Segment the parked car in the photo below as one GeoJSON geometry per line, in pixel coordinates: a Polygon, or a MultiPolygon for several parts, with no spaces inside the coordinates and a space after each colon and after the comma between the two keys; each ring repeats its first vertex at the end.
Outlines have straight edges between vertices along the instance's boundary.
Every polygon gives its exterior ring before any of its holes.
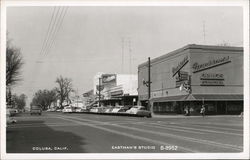
{"type": "Polygon", "coordinates": [[[76,107],[75,112],[84,112],[84,109],[80,107],[76,107]]]}
{"type": "Polygon", "coordinates": [[[56,108],[51,108],[46,111],[48,112],[52,112],[56,111],[56,108]]]}
{"type": "Polygon", "coordinates": [[[13,116],[17,114],[18,112],[18,110],[13,108],[7,108],[10,114],[10,116],[13,116]]]}
{"type": "Polygon", "coordinates": [[[122,112],[126,112],[129,108],[125,106],[116,106],[116,108],[115,106],[111,112],[113,113],[117,113],[120,112],[118,113],[122,112]]]}
{"type": "Polygon", "coordinates": [[[62,112],[62,109],[56,109],[56,112],[62,112]]]}
{"type": "Polygon", "coordinates": [[[73,108],[71,106],[68,106],[64,107],[65,108],[61,111],[64,113],[72,113],[73,112],[73,108]]]}
{"type": "Polygon", "coordinates": [[[133,107],[126,111],[126,113],[133,114],[140,116],[147,117],[151,117],[151,112],[147,110],[146,109],[144,106],[133,106],[133,107]]]}
{"type": "Polygon", "coordinates": [[[10,113],[10,109],[8,107],[6,110],[6,122],[8,127],[8,124],[16,123],[18,121],[13,118],[9,116],[12,114],[10,113]]]}
{"type": "Polygon", "coordinates": [[[114,106],[107,106],[104,110],[103,112],[106,113],[112,113],[112,111],[114,108],[114,106]]]}
{"type": "Polygon", "coordinates": [[[90,112],[97,113],[98,113],[98,111],[97,107],[94,107],[90,109],[90,112]]]}
{"type": "Polygon", "coordinates": [[[32,115],[35,114],[41,115],[42,114],[42,110],[40,106],[31,106],[30,111],[31,116],[32,115]]]}

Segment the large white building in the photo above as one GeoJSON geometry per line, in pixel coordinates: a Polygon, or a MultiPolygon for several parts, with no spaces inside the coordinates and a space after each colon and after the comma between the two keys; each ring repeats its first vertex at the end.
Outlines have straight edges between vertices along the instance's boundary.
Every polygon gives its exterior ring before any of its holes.
{"type": "Polygon", "coordinates": [[[98,101],[99,99],[99,90],[98,90],[100,87],[100,98],[103,104],[106,105],[115,105],[115,103],[118,103],[122,105],[132,105],[136,103],[137,103],[138,95],[137,89],[138,87],[138,77],[137,75],[125,74],[115,74],[97,73],[94,77],[94,94],[96,95],[98,101]]]}

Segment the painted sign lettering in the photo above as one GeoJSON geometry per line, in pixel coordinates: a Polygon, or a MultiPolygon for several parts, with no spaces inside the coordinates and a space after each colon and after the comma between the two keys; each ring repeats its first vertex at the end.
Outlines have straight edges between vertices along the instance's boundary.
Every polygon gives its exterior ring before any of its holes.
{"type": "Polygon", "coordinates": [[[196,63],[195,62],[192,66],[193,70],[193,74],[194,73],[208,69],[221,65],[231,62],[230,58],[228,55],[227,57],[223,57],[218,59],[208,61],[208,62],[202,64],[196,63]]]}
{"type": "Polygon", "coordinates": [[[224,82],[220,80],[202,80],[201,82],[201,86],[224,86],[224,82]]]}
{"type": "Polygon", "coordinates": [[[203,73],[200,78],[202,80],[224,80],[224,75],[219,73],[203,73]]]}
{"type": "Polygon", "coordinates": [[[188,56],[187,56],[176,66],[178,67],[174,67],[172,68],[173,78],[185,65],[186,64],[187,64],[189,60],[188,61],[188,56]]]}

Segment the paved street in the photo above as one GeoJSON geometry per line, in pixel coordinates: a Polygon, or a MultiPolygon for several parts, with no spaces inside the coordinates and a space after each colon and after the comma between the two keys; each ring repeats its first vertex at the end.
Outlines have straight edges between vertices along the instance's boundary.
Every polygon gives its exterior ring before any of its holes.
{"type": "Polygon", "coordinates": [[[30,115],[26,113],[21,114],[15,117],[19,123],[10,125],[7,129],[7,153],[96,153],[152,153],[161,152],[165,153],[176,152],[180,153],[185,152],[207,152],[211,153],[216,152],[241,152],[243,149],[243,121],[240,117],[232,116],[210,116],[203,118],[199,116],[188,117],[176,116],[172,116],[167,118],[161,117],[155,117],[151,118],[115,116],[88,114],[67,114],[52,112],[44,112],[42,116],[30,115]]]}

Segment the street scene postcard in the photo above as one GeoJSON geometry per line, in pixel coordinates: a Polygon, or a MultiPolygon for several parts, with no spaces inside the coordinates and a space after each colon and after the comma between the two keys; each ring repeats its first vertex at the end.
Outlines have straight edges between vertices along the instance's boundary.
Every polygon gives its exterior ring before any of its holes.
{"type": "Polygon", "coordinates": [[[19,1],[3,0],[1,4],[1,139],[1,159],[186,159],[249,159],[249,0],[211,1],[162,1],[157,3],[150,1],[122,1],[118,2],[112,1],[89,2],[85,1],[19,1]]]}

